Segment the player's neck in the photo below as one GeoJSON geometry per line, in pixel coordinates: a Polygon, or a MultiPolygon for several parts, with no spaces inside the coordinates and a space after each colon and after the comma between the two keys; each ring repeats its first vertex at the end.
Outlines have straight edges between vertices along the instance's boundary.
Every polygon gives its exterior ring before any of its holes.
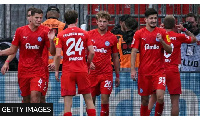
{"type": "Polygon", "coordinates": [[[37,30],[39,26],[36,26],[32,24],[29,24],[28,26],[31,30],[32,31],[36,31],[37,30]]]}
{"type": "Polygon", "coordinates": [[[71,24],[67,26],[69,27],[68,28],[76,27],[76,24],[71,24]]]}
{"type": "Polygon", "coordinates": [[[103,36],[107,31],[107,29],[103,30],[103,31],[98,28],[99,29],[97,29],[101,36],[103,36]]]}
{"type": "Polygon", "coordinates": [[[173,29],[164,29],[168,32],[173,31],[173,29]]]}
{"type": "Polygon", "coordinates": [[[146,29],[151,32],[156,28],[149,27],[151,26],[146,26],[146,29]]]}

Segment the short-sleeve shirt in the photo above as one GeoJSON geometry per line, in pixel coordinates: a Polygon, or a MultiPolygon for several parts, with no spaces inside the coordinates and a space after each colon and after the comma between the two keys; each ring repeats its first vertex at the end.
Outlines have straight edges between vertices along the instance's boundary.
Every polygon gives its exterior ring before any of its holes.
{"type": "Polygon", "coordinates": [[[198,71],[199,73],[200,69],[200,53],[199,55],[200,49],[200,32],[197,36],[196,34],[197,41],[196,43],[192,43],[188,44],[184,43],[181,45],[181,71],[198,71]]]}
{"type": "Polygon", "coordinates": [[[181,44],[184,43],[191,43],[192,41],[191,37],[184,34],[177,33],[173,31],[172,31],[168,32],[168,33],[170,37],[172,49],[172,53],[170,54],[166,53],[166,51],[164,52],[165,60],[165,69],[178,72],[179,71],[178,68],[178,64],[182,63],[181,62],[181,44]]]}
{"type": "Polygon", "coordinates": [[[159,32],[162,36],[162,39],[168,44],[170,45],[171,44],[169,36],[166,31],[166,30],[156,27],[155,28],[152,32],[149,31],[145,28],[143,28],[137,31],[136,32],[133,38],[133,41],[131,47],[134,48],[138,49],[140,53],[140,62],[138,72],[138,74],[147,75],[155,75],[164,73],[164,49],[161,43],[157,41],[156,42],[156,37],[159,32]]]}
{"type": "Polygon", "coordinates": [[[108,31],[103,35],[100,34],[97,29],[95,29],[88,32],[94,48],[95,54],[95,55],[92,62],[93,62],[95,66],[95,70],[91,70],[90,73],[91,74],[112,74],[113,70],[111,63],[111,54],[116,53],[120,52],[119,51],[117,47],[117,45],[118,41],[116,36],[109,31],[108,31]]]}
{"type": "Polygon", "coordinates": [[[86,61],[86,48],[87,50],[89,45],[90,47],[92,44],[90,40],[87,32],[77,27],[71,27],[73,28],[68,28],[59,33],[57,37],[58,37],[58,41],[56,44],[56,48],[62,48],[63,52],[63,60],[62,71],[63,73],[68,72],[86,72],[88,71],[86,61]]]}
{"type": "Polygon", "coordinates": [[[15,35],[13,39],[12,44],[16,46],[19,46],[19,56],[18,73],[18,77],[33,77],[37,76],[42,77],[44,76],[45,78],[45,71],[44,62],[42,58],[43,50],[45,46],[49,48],[50,45],[49,40],[47,34],[48,34],[40,25],[36,31],[32,31],[26,24],[26,26],[20,27],[17,29],[15,35]]]}

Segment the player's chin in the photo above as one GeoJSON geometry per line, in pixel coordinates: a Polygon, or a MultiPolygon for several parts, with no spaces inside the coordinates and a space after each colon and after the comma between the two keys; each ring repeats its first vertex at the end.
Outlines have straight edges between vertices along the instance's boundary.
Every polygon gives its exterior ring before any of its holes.
{"type": "Polygon", "coordinates": [[[99,28],[101,31],[105,31],[107,29],[103,27],[99,27],[99,28]]]}
{"type": "Polygon", "coordinates": [[[156,27],[156,25],[152,25],[149,27],[154,28],[156,27]]]}

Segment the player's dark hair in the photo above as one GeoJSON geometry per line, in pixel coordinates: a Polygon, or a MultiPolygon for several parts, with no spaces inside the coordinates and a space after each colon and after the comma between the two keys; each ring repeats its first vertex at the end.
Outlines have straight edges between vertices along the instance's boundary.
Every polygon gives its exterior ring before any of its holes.
{"type": "Polygon", "coordinates": [[[74,10],[70,10],[66,12],[65,13],[64,15],[65,21],[67,25],[76,23],[78,17],[78,13],[74,10]]]}
{"type": "Polygon", "coordinates": [[[31,16],[34,16],[36,14],[34,13],[43,14],[43,11],[40,9],[35,8],[35,10],[34,8],[31,12],[31,16]]]}
{"type": "Polygon", "coordinates": [[[163,21],[164,25],[164,28],[167,29],[173,29],[173,28],[175,25],[175,19],[173,15],[167,15],[164,19],[164,23],[163,21]]]}
{"type": "Polygon", "coordinates": [[[131,16],[130,16],[125,20],[125,24],[128,29],[130,29],[134,30],[138,27],[138,23],[136,19],[131,16]]]}
{"type": "Polygon", "coordinates": [[[145,12],[145,17],[147,18],[151,15],[157,14],[158,15],[157,11],[153,8],[148,8],[145,12]]]}
{"type": "Polygon", "coordinates": [[[31,12],[35,9],[37,8],[31,7],[27,9],[27,18],[29,16],[28,13],[30,10],[31,12]]]}

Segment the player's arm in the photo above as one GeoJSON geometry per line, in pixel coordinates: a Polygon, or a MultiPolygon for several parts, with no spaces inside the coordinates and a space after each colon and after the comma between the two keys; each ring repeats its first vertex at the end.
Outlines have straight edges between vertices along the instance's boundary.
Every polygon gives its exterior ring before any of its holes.
{"type": "Polygon", "coordinates": [[[56,48],[56,54],[54,58],[55,68],[55,77],[58,82],[59,80],[59,70],[60,64],[61,52],[61,48],[56,48]]]}
{"type": "Polygon", "coordinates": [[[55,56],[56,52],[56,50],[54,42],[55,34],[55,30],[53,29],[51,29],[48,34],[48,37],[50,42],[50,46],[49,50],[52,56],[55,56]]]}
{"type": "Polygon", "coordinates": [[[131,55],[131,77],[135,82],[136,80],[136,73],[135,66],[136,56],[138,49],[134,48],[132,48],[131,55]]]}
{"type": "Polygon", "coordinates": [[[6,56],[14,54],[17,52],[18,47],[12,44],[11,47],[4,50],[0,50],[0,56],[6,56]]]}
{"type": "Polygon", "coordinates": [[[15,54],[9,55],[1,69],[1,73],[4,75],[9,69],[9,62],[11,62],[13,60],[16,55],[16,52],[15,54]]]}
{"type": "Polygon", "coordinates": [[[190,42],[193,43],[197,42],[197,38],[195,37],[193,33],[192,33],[188,30],[185,28],[184,28],[182,24],[178,24],[180,25],[176,25],[177,29],[183,32],[185,32],[186,35],[190,36],[192,41],[190,42]]]}
{"type": "Polygon", "coordinates": [[[113,62],[115,70],[116,77],[115,82],[115,86],[118,87],[120,83],[119,76],[119,71],[120,65],[119,60],[118,53],[113,53],[113,62]]]}
{"type": "Polygon", "coordinates": [[[171,54],[172,53],[172,49],[171,45],[168,45],[163,39],[161,34],[159,32],[157,35],[157,38],[162,45],[164,49],[166,52],[171,54]]]}
{"type": "Polygon", "coordinates": [[[95,53],[94,50],[93,45],[89,45],[91,46],[88,46],[89,55],[88,56],[88,62],[86,63],[90,64],[92,61],[95,53]]]}

